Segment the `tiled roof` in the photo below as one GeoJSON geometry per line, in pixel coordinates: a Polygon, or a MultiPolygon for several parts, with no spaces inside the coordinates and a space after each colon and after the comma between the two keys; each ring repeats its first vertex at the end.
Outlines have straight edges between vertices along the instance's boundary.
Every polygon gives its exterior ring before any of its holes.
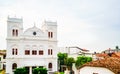
{"type": "MultiPolygon", "coordinates": [[[[120,58],[120,52],[116,52],[112,54],[116,55],[116,57],[119,57],[120,58]]],[[[115,57],[115,56],[114,56],[115,57]]]]}
{"type": "Polygon", "coordinates": [[[0,53],[0,55],[5,55],[5,53],[0,53]]]}
{"type": "Polygon", "coordinates": [[[0,55],[5,55],[6,54],[6,50],[0,50],[0,55]]]}
{"type": "Polygon", "coordinates": [[[116,74],[120,74],[120,58],[112,57],[104,59],[103,59],[90,62],[87,63],[82,66],[81,68],[85,66],[99,67],[103,67],[108,69],[115,73],[116,74]]]}
{"type": "Polygon", "coordinates": [[[104,53],[100,53],[95,55],[98,57],[105,57],[110,56],[108,54],[104,53]]]}

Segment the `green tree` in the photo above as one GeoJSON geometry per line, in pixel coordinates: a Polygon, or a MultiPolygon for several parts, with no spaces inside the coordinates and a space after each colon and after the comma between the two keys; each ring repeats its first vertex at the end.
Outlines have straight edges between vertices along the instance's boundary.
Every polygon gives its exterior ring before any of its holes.
{"type": "Polygon", "coordinates": [[[14,74],[27,74],[27,70],[24,68],[17,68],[16,70],[15,68],[14,74]]]}
{"type": "Polygon", "coordinates": [[[66,59],[66,65],[67,67],[71,67],[72,65],[75,61],[73,57],[70,57],[66,59]]]}
{"type": "Polygon", "coordinates": [[[87,57],[87,62],[91,62],[92,61],[92,57],[87,57]]]}
{"type": "Polygon", "coordinates": [[[34,68],[33,70],[33,74],[47,74],[47,69],[45,68],[34,68]]]}
{"type": "Polygon", "coordinates": [[[75,61],[73,57],[68,57],[70,58],[67,58],[65,63],[66,63],[67,68],[70,70],[70,74],[72,74],[73,71],[72,68],[73,63],[75,63],[75,61]]]}
{"type": "Polygon", "coordinates": [[[62,71],[61,65],[65,65],[65,62],[68,56],[67,53],[59,53],[57,54],[58,58],[58,63],[60,71],[62,71]]]}
{"type": "Polygon", "coordinates": [[[80,56],[76,58],[78,59],[75,61],[75,65],[78,70],[83,64],[84,64],[93,60],[91,59],[93,58],[84,56],[80,56]]]}
{"type": "Polygon", "coordinates": [[[119,49],[119,46],[116,46],[116,49],[119,49]]]}
{"type": "Polygon", "coordinates": [[[118,53],[119,50],[119,46],[114,47],[117,49],[115,49],[118,53]]]}

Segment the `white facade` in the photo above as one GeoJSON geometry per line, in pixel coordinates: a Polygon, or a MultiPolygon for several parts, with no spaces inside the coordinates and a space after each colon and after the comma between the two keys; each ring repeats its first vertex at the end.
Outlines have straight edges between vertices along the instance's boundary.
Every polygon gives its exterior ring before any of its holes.
{"type": "Polygon", "coordinates": [[[82,51],[82,49],[78,47],[74,46],[70,46],[72,47],[59,47],[58,52],[65,53],[69,54],[68,55],[68,57],[74,57],[75,59],[79,56],[84,56],[93,57],[92,53],[91,53],[88,51],[82,51]]]}
{"type": "Polygon", "coordinates": [[[114,73],[108,69],[107,68],[99,67],[92,67],[86,66],[80,69],[80,73],[78,74],[116,74],[114,73]]]}
{"type": "Polygon", "coordinates": [[[22,18],[9,18],[8,16],[7,25],[7,49],[6,66],[6,73],[11,74],[13,74],[14,69],[17,67],[17,68],[21,67],[25,67],[29,69],[29,74],[32,74],[32,68],[37,67],[41,67],[39,66],[46,67],[48,69],[48,73],[52,72],[57,71],[57,24],[56,22],[44,21],[44,22],[41,29],[36,27],[35,25],[31,28],[29,28],[25,31],[23,33],[23,22],[22,18]]]}

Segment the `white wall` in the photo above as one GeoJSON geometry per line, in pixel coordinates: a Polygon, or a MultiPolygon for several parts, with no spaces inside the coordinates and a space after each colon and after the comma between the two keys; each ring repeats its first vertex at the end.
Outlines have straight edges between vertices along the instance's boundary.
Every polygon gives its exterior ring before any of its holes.
{"type": "Polygon", "coordinates": [[[80,69],[80,73],[78,74],[91,74],[95,73],[102,74],[116,74],[114,73],[108,69],[107,68],[97,67],[91,67],[87,66],[85,67],[84,67],[80,69]]]}
{"type": "Polygon", "coordinates": [[[6,66],[6,73],[8,73],[13,74],[12,65],[14,63],[18,64],[17,65],[17,67],[34,66],[43,66],[47,68],[48,70],[48,64],[51,63],[52,63],[53,67],[52,72],[57,71],[57,24],[52,23],[54,24],[52,26],[48,24],[49,25],[44,25],[50,29],[47,29],[44,34],[43,31],[38,28],[34,26],[35,27],[30,28],[26,31],[23,34],[22,29],[23,28],[22,19],[10,18],[9,17],[7,24],[8,22],[7,31],[8,29],[7,38],[7,49],[6,66]],[[14,27],[15,25],[15,29],[18,28],[20,35],[16,36],[18,37],[13,37],[11,33],[11,32],[14,27]],[[18,50],[18,54],[16,55],[12,55],[12,48],[17,48],[18,50]],[[53,37],[54,38],[48,38],[48,34],[47,32],[49,31],[54,32],[53,37]],[[38,51],[42,49],[44,51],[44,55],[40,55],[39,56],[38,51]],[[52,49],[53,52],[52,55],[48,55],[48,49],[52,49]],[[25,50],[28,50],[26,49],[30,50],[30,55],[25,55],[25,50]],[[32,50],[36,50],[37,51],[37,55],[32,55],[32,50]],[[33,32],[36,32],[37,34],[38,35],[33,35],[33,32]]]}

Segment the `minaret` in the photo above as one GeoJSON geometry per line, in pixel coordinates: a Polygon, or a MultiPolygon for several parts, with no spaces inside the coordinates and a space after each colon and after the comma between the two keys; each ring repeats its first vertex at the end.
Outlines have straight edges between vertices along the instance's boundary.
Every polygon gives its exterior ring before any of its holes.
{"type": "Polygon", "coordinates": [[[7,35],[8,39],[10,37],[20,37],[18,36],[22,35],[23,31],[23,19],[21,18],[10,18],[8,15],[7,24],[7,35]]]}
{"type": "Polygon", "coordinates": [[[46,31],[47,36],[48,34],[48,39],[55,40],[57,40],[57,22],[48,21],[44,21],[43,26],[42,24],[42,29],[45,33],[46,31]]]}
{"type": "Polygon", "coordinates": [[[15,18],[17,17],[13,18],[8,17],[7,22],[7,48],[5,49],[7,49],[6,64],[6,74],[9,73],[9,74],[13,74],[12,66],[15,65],[16,67],[16,62],[13,62],[14,59],[12,59],[18,56],[20,51],[18,50],[20,49],[19,45],[20,41],[19,43],[20,37],[23,33],[23,22],[22,18],[15,18]]]}

